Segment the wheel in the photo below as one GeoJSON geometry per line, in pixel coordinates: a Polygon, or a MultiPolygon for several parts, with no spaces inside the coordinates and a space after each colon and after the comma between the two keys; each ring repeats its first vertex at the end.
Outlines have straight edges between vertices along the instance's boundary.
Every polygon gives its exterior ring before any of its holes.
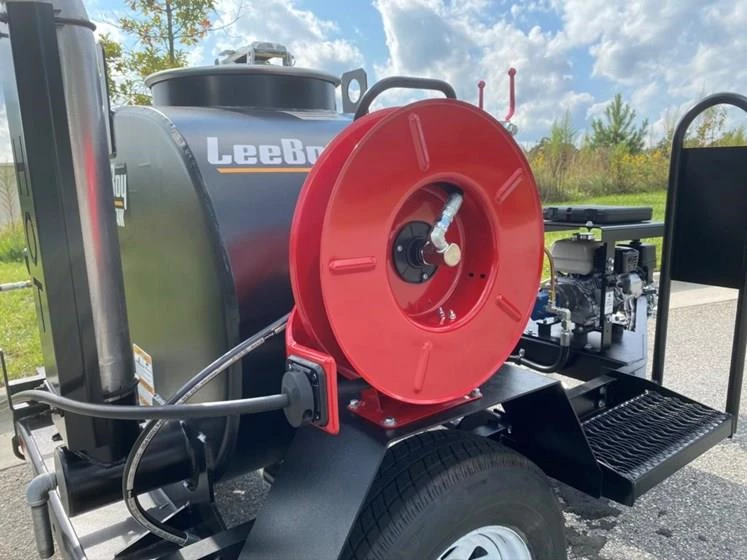
{"type": "Polygon", "coordinates": [[[435,430],[407,439],[390,449],[350,534],[342,559],[348,560],[562,560],[566,558],[564,522],[556,497],[544,473],[526,458],[501,445],[481,437],[450,430],[435,430]]]}

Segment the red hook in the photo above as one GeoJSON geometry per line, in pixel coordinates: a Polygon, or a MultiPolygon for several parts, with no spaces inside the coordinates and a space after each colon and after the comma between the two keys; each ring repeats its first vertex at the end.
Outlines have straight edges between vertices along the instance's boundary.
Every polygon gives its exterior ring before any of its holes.
{"type": "Polygon", "coordinates": [[[512,67],[508,70],[509,82],[509,109],[504,119],[507,123],[511,119],[514,114],[515,110],[515,81],[516,69],[512,67]]]}
{"type": "Polygon", "coordinates": [[[486,83],[484,80],[480,80],[477,85],[478,85],[479,94],[478,107],[483,110],[484,102],[484,90],[486,83]]]}

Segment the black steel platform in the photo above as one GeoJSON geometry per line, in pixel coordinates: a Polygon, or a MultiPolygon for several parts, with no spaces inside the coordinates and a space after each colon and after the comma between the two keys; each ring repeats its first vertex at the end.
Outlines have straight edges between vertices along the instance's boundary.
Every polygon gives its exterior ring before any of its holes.
{"type": "Polygon", "coordinates": [[[635,397],[585,421],[582,425],[590,446],[602,470],[603,476],[602,495],[626,505],[632,505],[639,496],[730,435],[731,431],[731,415],[673,395],[664,395],[657,392],[649,391],[635,397]]]}

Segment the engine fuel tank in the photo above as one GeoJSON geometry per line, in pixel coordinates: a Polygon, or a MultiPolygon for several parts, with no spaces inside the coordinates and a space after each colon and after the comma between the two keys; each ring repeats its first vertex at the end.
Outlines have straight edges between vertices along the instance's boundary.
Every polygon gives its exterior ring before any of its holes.
{"type": "MultiPolygon", "coordinates": [[[[297,68],[237,65],[166,71],[148,78],[154,89],[154,107],[126,107],[116,111],[113,124],[116,154],[113,165],[117,222],[122,255],[126,300],[141,403],[150,405],[154,393],[166,399],[197,372],[241,340],[291,310],[293,304],[288,271],[289,230],[298,194],[307,174],[325,146],[351,119],[335,112],[336,77],[297,68]],[[268,95],[274,91],[291,91],[285,95],[268,95]]],[[[198,396],[203,401],[278,393],[285,355],[282,337],[277,337],[204,389],[198,396]]],[[[239,431],[236,419],[228,419],[224,433],[213,436],[220,440],[221,460],[235,449],[252,455],[242,465],[258,467],[272,460],[291,435],[282,412],[244,417],[239,431]]]]}

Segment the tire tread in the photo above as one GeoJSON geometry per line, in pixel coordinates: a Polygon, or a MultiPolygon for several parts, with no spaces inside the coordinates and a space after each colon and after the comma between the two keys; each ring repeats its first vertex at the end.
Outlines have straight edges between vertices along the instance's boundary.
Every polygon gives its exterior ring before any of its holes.
{"type": "Polygon", "coordinates": [[[387,547],[413,519],[455,483],[476,473],[498,468],[517,468],[544,480],[546,476],[539,468],[527,459],[500,444],[479,436],[452,430],[434,430],[406,439],[389,450],[349,536],[342,558],[346,560],[386,560],[385,551],[387,547]]]}

